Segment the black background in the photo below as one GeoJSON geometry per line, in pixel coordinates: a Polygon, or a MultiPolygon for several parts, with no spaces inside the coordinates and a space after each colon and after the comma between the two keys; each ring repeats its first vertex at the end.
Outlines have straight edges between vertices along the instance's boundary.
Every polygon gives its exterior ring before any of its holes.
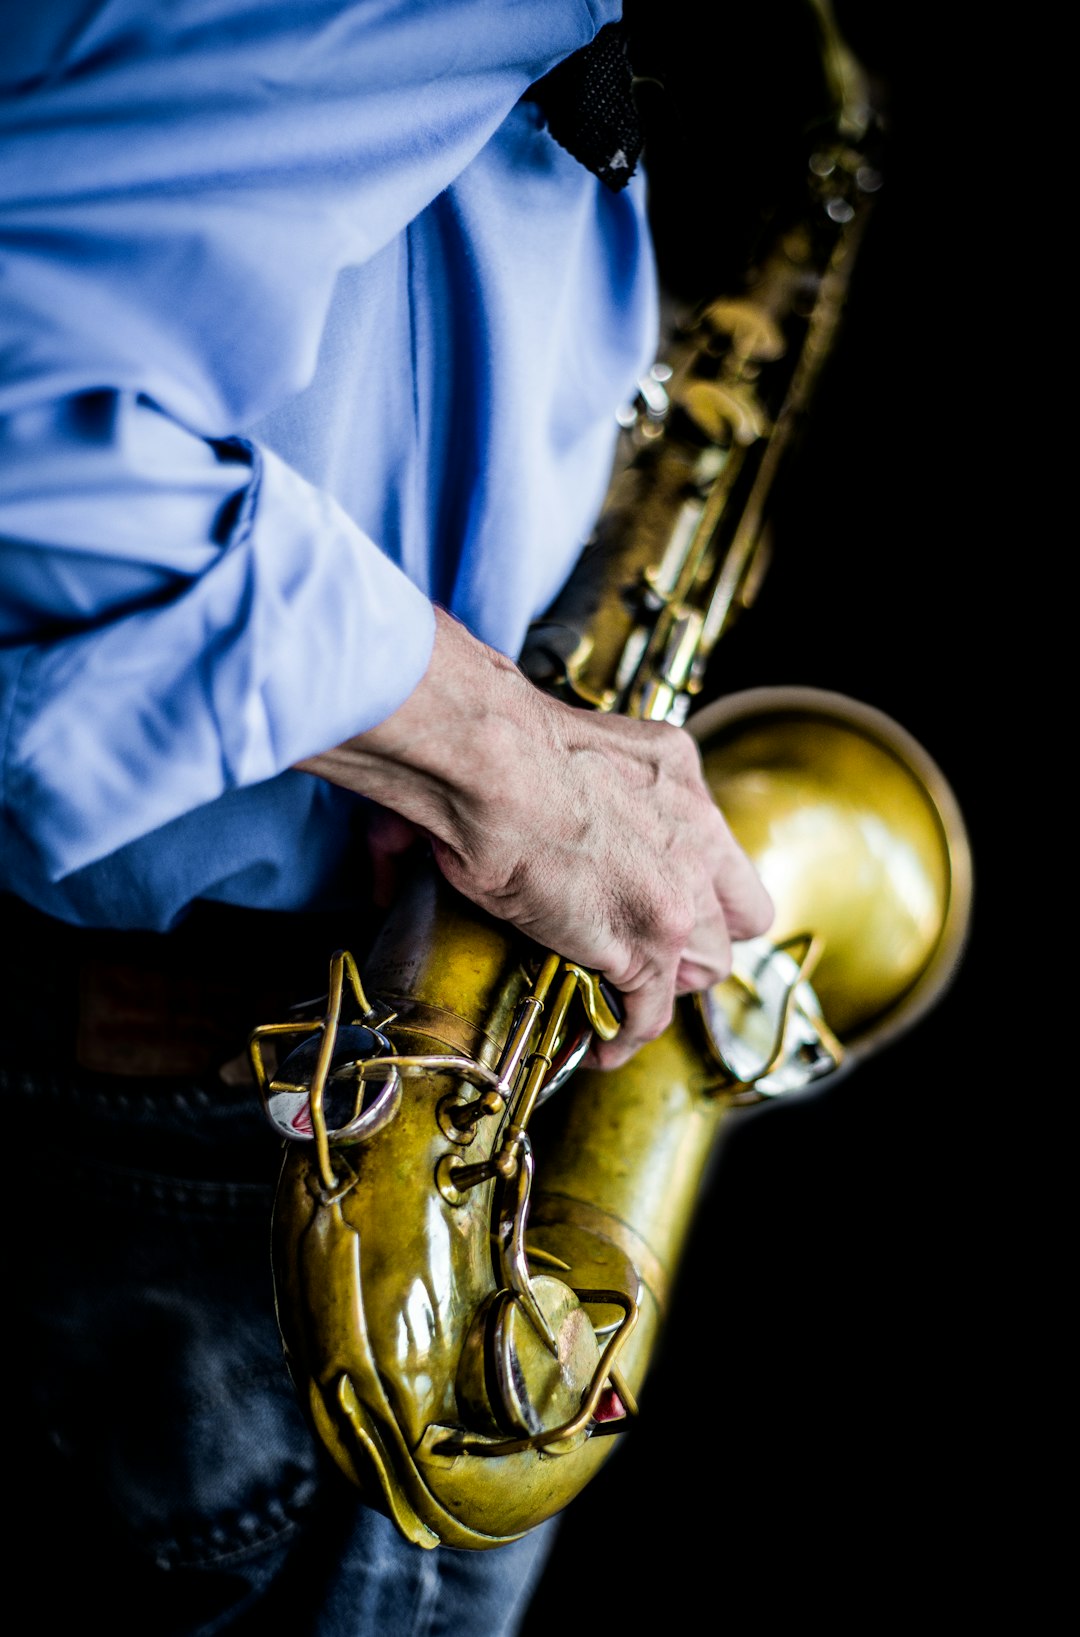
{"type": "MultiPolygon", "coordinates": [[[[841,334],[774,523],[774,558],[758,603],[715,659],[724,689],[786,682],[839,690],[888,712],[921,742],[945,774],[963,809],[974,855],[975,903],[966,960],[935,1012],[848,1078],[809,1097],[732,1119],[679,1278],[670,1321],[641,1397],[641,1417],[591,1485],[569,1507],[524,1628],[526,1637],[594,1629],[776,1631],[813,1618],[875,1631],[885,1618],[934,1619],[990,1608],[1005,1619],[1015,1590],[1015,1542],[1031,1497],[1006,1483],[1023,1392],[1009,1366],[1021,1318],[1018,1199],[1031,1125],[1017,1112],[1009,1043],[1015,963],[1002,833],[1029,776],[1010,742],[999,677],[1015,702],[1027,575],[1009,576],[1016,548],[1013,446],[1003,421],[1000,339],[1011,322],[1001,309],[1018,232],[1004,179],[1011,123],[987,63],[985,32],[894,4],[842,8],[844,32],[887,93],[889,138],[882,187],[857,266],[841,334]]],[[[793,8],[775,7],[765,33],[725,48],[726,17],[708,47],[691,45],[693,97],[717,119],[741,75],[740,101],[785,85],[784,26],[793,8]]],[[[746,144],[708,150],[707,177],[686,194],[704,245],[744,203],[746,144]]]]}

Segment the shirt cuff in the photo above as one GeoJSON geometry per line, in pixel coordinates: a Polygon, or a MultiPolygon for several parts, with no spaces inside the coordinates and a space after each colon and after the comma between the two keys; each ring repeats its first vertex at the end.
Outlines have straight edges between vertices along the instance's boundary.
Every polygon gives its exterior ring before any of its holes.
{"type": "Polygon", "coordinates": [[[256,448],[254,470],[228,543],[208,568],[163,602],[116,616],[93,628],[3,655],[4,669],[20,671],[7,735],[6,798],[13,821],[39,854],[50,880],[56,881],[232,789],[260,782],[379,723],[404,702],[426,672],[434,640],[433,605],[328,495],[309,484],[270,451],[256,448]]]}

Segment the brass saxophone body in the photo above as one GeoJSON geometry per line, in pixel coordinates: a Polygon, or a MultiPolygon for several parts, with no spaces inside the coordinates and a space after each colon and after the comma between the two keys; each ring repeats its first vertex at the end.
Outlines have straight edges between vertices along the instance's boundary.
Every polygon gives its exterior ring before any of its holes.
{"type": "Polygon", "coordinates": [[[416,1544],[488,1549],[520,1536],[572,1502],[633,1420],[720,1127],[732,1108],[809,1085],[850,1067],[911,1023],[940,995],[962,952],[971,907],[970,856],[962,817],[943,774],[897,723],[858,701],[809,689],[767,689],[702,701],[710,655],[761,579],[768,502],[831,343],[876,176],[863,148],[869,118],[854,65],[826,28],[827,63],[838,90],[836,119],[810,152],[806,196],[788,224],[781,222],[742,292],[710,302],[677,325],[625,420],[624,447],[594,537],[565,593],[531,632],[521,663],[535,682],[584,707],[682,723],[697,737],[710,787],[777,905],[771,935],[737,946],[732,978],[680,1003],[669,1029],[620,1070],[598,1074],[578,1067],[590,1038],[618,1030],[619,1003],[599,979],[476,910],[421,863],[381,929],[361,975],[347,951],[333,955],[328,996],[309,1014],[255,1029],[250,1058],[268,1115],[287,1139],[274,1213],[272,1252],[278,1314],[289,1368],[316,1432],[364,1497],[416,1544]]]}

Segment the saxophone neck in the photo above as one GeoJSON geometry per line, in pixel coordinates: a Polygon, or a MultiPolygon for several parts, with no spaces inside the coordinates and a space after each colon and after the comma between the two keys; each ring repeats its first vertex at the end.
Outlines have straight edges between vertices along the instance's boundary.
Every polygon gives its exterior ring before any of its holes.
{"type": "Polygon", "coordinates": [[[528,633],[520,663],[534,682],[572,703],[634,717],[683,723],[704,685],[713,649],[744,608],[753,602],[767,563],[767,523],[777,483],[835,339],[856,254],[881,175],[862,145],[843,129],[854,122],[865,133],[871,116],[855,118],[854,87],[864,83],[837,47],[838,74],[850,92],[829,128],[814,127],[799,198],[776,219],[770,238],[739,289],[719,293],[673,324],[662,355],[640,383],[635,401],[620,416],[623,442],[595,529],[568,586],[528,633]]]}

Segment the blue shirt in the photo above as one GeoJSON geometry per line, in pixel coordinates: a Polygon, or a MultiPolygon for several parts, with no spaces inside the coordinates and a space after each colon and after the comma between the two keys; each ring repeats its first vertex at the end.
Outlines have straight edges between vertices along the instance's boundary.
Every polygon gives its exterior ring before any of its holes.
{"type": "Polygon", "coordinates": [[[342,894],[360,802],[292,766],[386,718],[418,684],[430,655],[435,600],[508,655],[566,578],[599,507],[613,456],[616,412],[655,347],[658,305],[641,176],[613,194],[553,140],[525,90],[621,10],[600,0],[168,0],[52,0],[40,7],[0,0],[0,887],[72,923],[167,930],[197,898],[285,910],[328,906],[342,894]]]}

